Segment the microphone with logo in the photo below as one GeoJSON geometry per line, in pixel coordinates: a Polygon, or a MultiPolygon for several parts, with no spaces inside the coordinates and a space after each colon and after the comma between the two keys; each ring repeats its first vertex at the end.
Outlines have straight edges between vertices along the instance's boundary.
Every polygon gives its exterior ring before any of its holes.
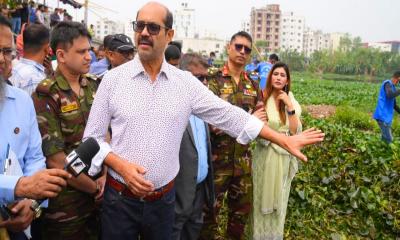
{"type": "MultiPolygon", "coordinates": [[[[66,158],[66,164],[64,168],[67,172],[71,173],[74,177],[78,177],[82,173],[86,173],[90,167],[93,157],[99,152],[100,148],[99,144],[97,142],[94,138],[88,138],[87,140],[79,145],[77,149],[73,150],[66,158]]],[[[41,209],[40,205],[46,200],[44,199],[40,199],[42,200],[32,201],[31,209],[35,212],[36,217],[39,217],[41,214],[41,209]]]]}
{"type": "MultiPolygon", "coordinates": [[[[66,164],[64,168],[67,172],[71,173],[74,177],[78,177],[82,173],[86,173],[90,167],[93,157],[97,154],[100,149],[100,146],[94,138],[89,138],[84,142],[82,143],[66,157],[66,164]]],[[[30,208],[35,212],[36,217],[39,217],[41,213],[40,205],[47,199],[41,199],[39,200],[32,200],[32,204],[30,208]]],[[[3,219],[6,220],[12,216],[10,209],[7,205],[2,205],[4,206],[0,206],[0,213],[3,219]]]]}

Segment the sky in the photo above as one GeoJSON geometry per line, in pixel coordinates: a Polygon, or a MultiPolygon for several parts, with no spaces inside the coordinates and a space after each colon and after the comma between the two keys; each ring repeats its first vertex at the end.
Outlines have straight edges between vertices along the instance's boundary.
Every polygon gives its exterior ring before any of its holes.
{"type": "MultiPolygon", "coordinates": [[[[187,2],[190,8],[195,9],[196,26],[200,29],[206,29],[217,34],[218,37],[227,39],[236,32],[240,30],[241,22],[250,17],[251,7],[259,8],[271,4],[280,4],[281,12],[294,12],[296,15],[305,16],[306,25],[312,29],[321,30],[324,32],[349,32],[353,37],[360,36],[364,42],[374,42],[381,41],[400,40],[400,0],[285,0],[265,1],[257,0],[189,0],[185,1],[179,0],[159,0],[172,11],[178,8],[181,2],[187,2]]],[[[97,13],[89,12],[89,23],[94,23],[100,16],[104,16],[114,20],[124,21],[128,19],[134,19],[136,15],[137,10],[148,1],[142,0],[88,0],[95,5],[99,5],[114,11],[92,9],[97,13]]],[[[71,14],[75,19],[79,20],[83,18],[83,9],[78,10],[71,10],[71,14]]],[[[53,6],[58,0],[47,0],[46,3],[53,6]]],[[[84,0],[76,0],[80,3],[84,0]]],[[[60,7],[66,6],[60,3],[60,7]]]]}

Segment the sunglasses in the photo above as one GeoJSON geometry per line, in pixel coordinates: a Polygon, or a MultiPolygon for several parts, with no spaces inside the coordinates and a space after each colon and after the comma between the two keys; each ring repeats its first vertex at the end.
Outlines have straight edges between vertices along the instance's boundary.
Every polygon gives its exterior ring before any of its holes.
{"type": "Polygon", "coordinates": [[[154,23],[151,22],[147,23],[143,21],[133,21],[133,30],[138,33],[142,33],[145,28],[147,28],[148,33],[152,35],[158,35],[162,27],[163,28],[167,30],[170,28],[166,27],[165,27],[158,24],[154,23]]]}
{"type": "Polygon", "coordinates": [[[244,50],[245,54],[250,54],[252,50],[252,49],[242,44],[234,44],[235,48],[236,51],[241,52],[244,47],[244,50]]]}

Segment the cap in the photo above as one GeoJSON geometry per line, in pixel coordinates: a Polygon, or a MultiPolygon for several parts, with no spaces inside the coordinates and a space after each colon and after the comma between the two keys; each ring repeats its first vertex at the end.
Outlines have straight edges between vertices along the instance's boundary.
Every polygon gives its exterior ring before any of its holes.
{"type": "Polygon", "coordinates": [[[119,50],[123,51],[134,50],[134,47],[131,38],[123,34],[115,34],[109,41],[107,45],[108,45],[108,47],[111,51],[115,51],[119,50]]]}

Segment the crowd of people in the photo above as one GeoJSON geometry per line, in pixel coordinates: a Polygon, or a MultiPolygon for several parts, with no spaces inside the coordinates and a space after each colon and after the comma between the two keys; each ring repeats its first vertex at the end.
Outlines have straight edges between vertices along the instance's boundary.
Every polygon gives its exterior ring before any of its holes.
{"type": "Polygon", "coordinates": [[[216,54],[211,54],[208,59],[196,53],[182,53],[182,44],[172,41],[174,35],[172,13],[162,4],[149,2],[140,9],[133,24],[134,40],[123,34],[107,35],[102,45],[95,49],[91,46],[89,30],[83,24],[59,18],[51,29],[44,24],[30,22],[23,29],[23,56],[15,60],[14,26],[6,17],[0,16],[0,174],[0,239],[97,239],[218,239],[218,225],[222,215],[227,214],[226,239],[282,239],[291,180],[297,171],[297,159],[307,161],[300,148],[322,141],[325,134],[315,129],[302,130],[300,119],[301,109],[292,92],[289,66],[280,62],[273,62],[264,87],[244,69],[251,56],[253,41],[249,34],[242,31],[233,34],[227,46],[228,59],[222,67],[210,71],[216,54]],[[93,159],[87,173],[74,176],[65,170],[67,156],[88,138],[94,138],[99,145],[99,151],[93,159]],[[227,212],[222,213],[221,206],[226,197],[227,212]],[[251,141],[256,141],[254,151],[249,146],[251,141]]]}

